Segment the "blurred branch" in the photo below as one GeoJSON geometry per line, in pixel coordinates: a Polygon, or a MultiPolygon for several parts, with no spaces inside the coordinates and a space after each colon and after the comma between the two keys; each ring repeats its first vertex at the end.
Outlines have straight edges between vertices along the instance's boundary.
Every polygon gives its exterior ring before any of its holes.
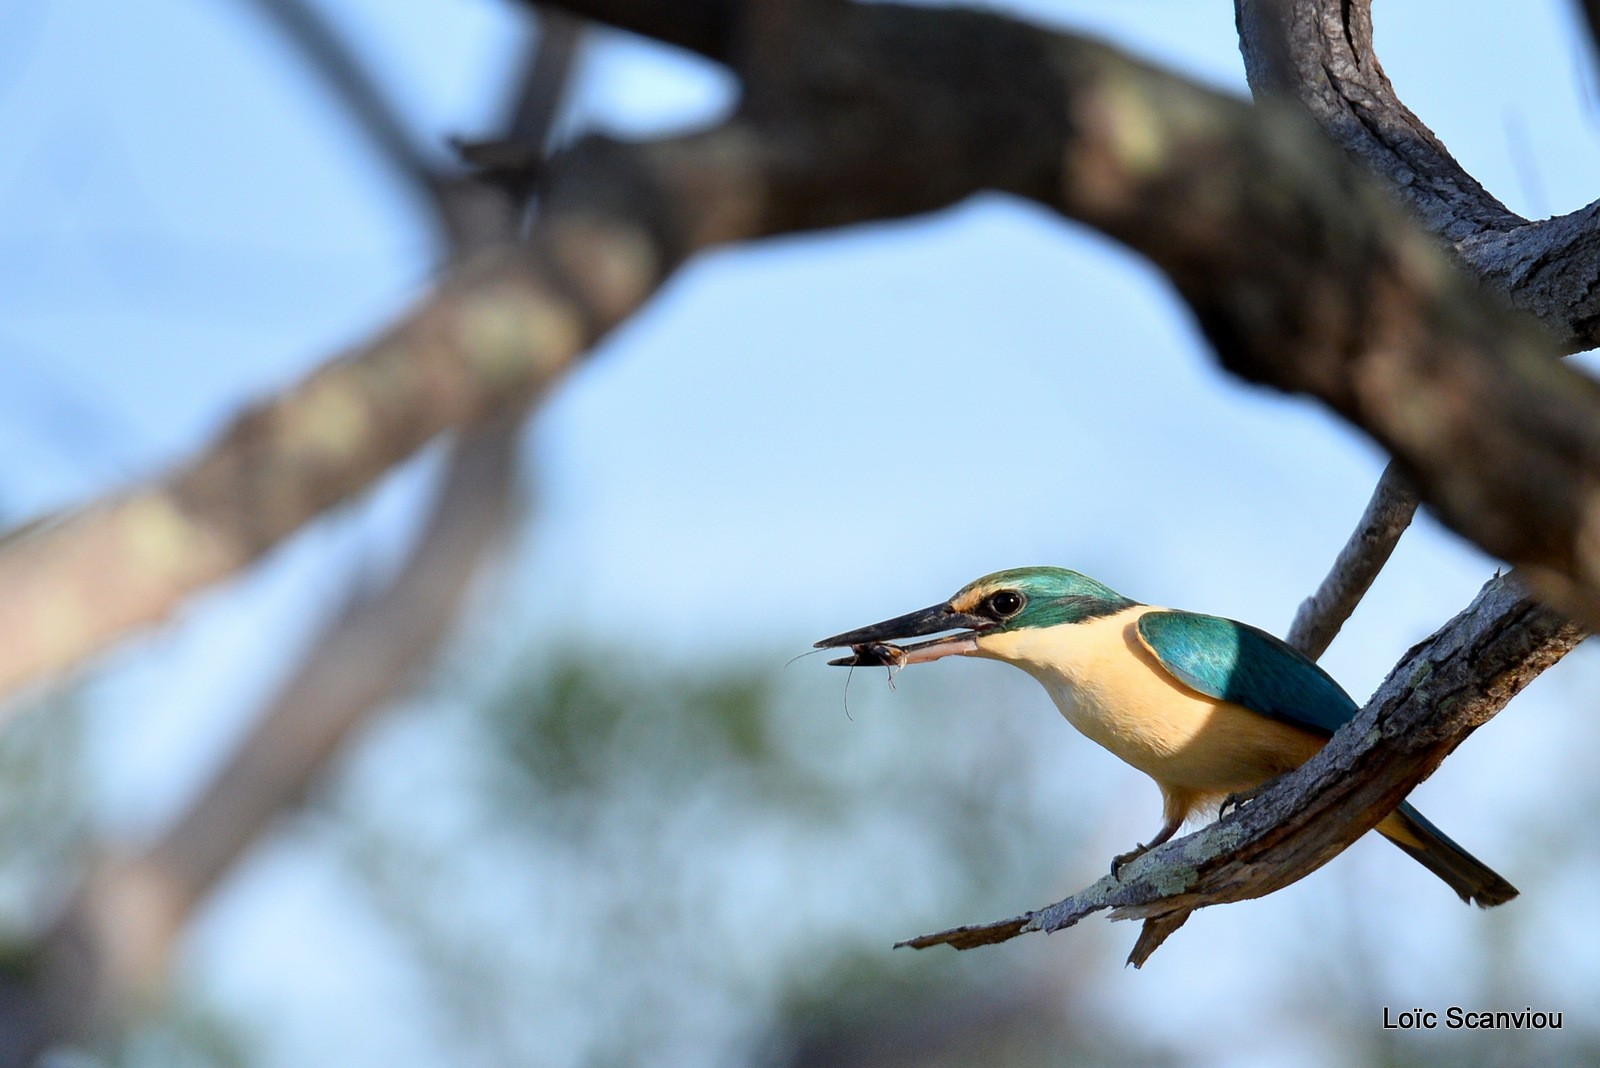
{"type": "Polygon", "coordinates": [[[611,26],[682,48],[724,63],[731,62],[737,50],[744,0],[677,0],[669,4],[654,0],[583,0],[551,3],[544,0],[521,0],[523,6],[539,10],[560,8],[584,19],[611,26]]]}
{"type": "Polygon", "coordinates": [[[480,567],[503,533],[515,483],[519,420],[509,413],[490,425],[471,432],[455,445],[430,518],[415,549],[388,588],[378,595],[351,600],[218,776],[158,842],[137,856],[107,860],[93,867],[38,950],[34,974],[25,982],[0,982],[0,1066],[29,1065],[54,1043],[83,1034],[93,1021],[152,1002],[167,968],[171,948],[197,906],[284,809],[298,801],[318,771],[371,711],[396,697],[432,658],[457,615],[480,567]]]}
{"type": "Polygon", "coordinates": [[[298,802],[321,768],[371,712],[397,698],[433,658],[460,611],[477,573],[503,535],[515,489],[520,420],[509,412],[494,423],[467,433],[453,448],[431,516],[415,549],[388,587],[376,596],[354,597],[316,643],[307,658],[213,782],[154,846],[133,860],[113,864],[87,882],[68,921],[85,924],[93,935],[86,941],[103,955],[98,970],[115,1003],[145,988],[164,971],[170,945],[194,909],[282,811],[298,802]]]}
{"type": "MultiPolygon", "coordinates": [[[[510,409],[481,426],[464,430],[452,446],[434,507],[414,552],[385,591],[375,597],[354,593],[340,614],[313,645],[296,675],[211,785],[139,863],[161,871],[174,896],[172,911],[186,916],[263,831],[275,814],[295,803],[345,738],[375,710],[389,703],[412,681],[418,666],[431,661],[459,613],[474,578],[505,530],[516,485],[521,412],[510,409]]],[[[508,140],[523,140],[542,151],[559,108],[580,35],[580,26],[563,15],[543,19],[523,71],[512,85],[508,140]]],[[[459,192],[466,203],[456,209],[458,244],[492,245],[513,239],[517,220],[506,197],[462,183],[444,189],[440,199],[448,204],[459,192]]]]}
{"type": "MultiPolygon", "coordinates": [[[[438,433],[526,403],[581,351],[585,304],[528,262],[522,250],[502,245],[460,268],[396,328],[353,353],[328,365],[294,389],[237,419],[220,440],[166,479],[31,526],[0,546],[0,622],[14,637],[0,652],[0,690],[66,667],[126,630],[165,617],[188,593],[234,573],[327,507],[356,493],[438,433]]],[[[582,295],[598,282],[574,280],[572,291],[582,295]]]]}
{"type": "Polygon", "coordinates": [[[1415,494],[1392,465],[1386,467],[1358,524],[1317,590],[1300,605],[1286,639],[1288,643],[1314,660],[1321,657],[1360,602],[1388,560],[1400,538],[1410,524],[1419,503],[1415,494]]]}
{"type": "Polygon", "coordinates": [[[499,240],[514,238],[514,224],[508,228],[501,196],[507,191],[519,204],[532,186],[526,180],[507,184],[502,192],[490,188],[477,179],[495,180],[506,157],[517,160],[517,174],[536,173],[562,100],[581,35],[581,23],[560,11],[538,9],[538,29],[510,96],[510,111],[502,135],[492,142],[495,166],[479,167],[484,173],[470,178],[447,167],[443,159],[434,159],[409,129],[401,111],[356,52],[310,0],[249,0],[273,23],[391,169],[423,198],[456,258],[499,240]]]}
{"type": "Polygon", "coordinates": [[[530,53],[516,82],[504,140],[536,147],[542,154],[546,151],[570,79],[573,63],[583,35],[583,23],[564,12],[549,8],[540,8],[538,18],[538,36],[535,48],[530,53]]]}
{"type": "Polygon", "coordinates": [[[383,90],[350,45],[310,0],[245,0],[254,7],[283,35],[294,53],[325,86],[346,111],[365,140],[376,150],[395,173],[438,210],[446,181],[438,165],[420,145],[392,99],[383,90]]]}
{"type": "Polygon", "coordinates": [[[1107,908],[1114,919],[1143,918],[1147,923],[1129,959],[1137,967],[1197,908],[1263,896],[1305,877],[1374,826],[1477,727],[1491,718],[1529,681],[1558,660],[1584,636],[1580,629],[1527,598],[1511,576],[1492,579],[1469,607],[1404,656],[1353,722],[1339,730],[1319,754],[1300,768],[1271,782],[1254,800],[1198,832],[1155,849],[1122,869],[1120,881],[1111,875],[1059,903],[1006,921],[953,929],[900,943],[917,948],[946,943],[960,949],[1001,942],[1030,931],[1057,931],[1107,908]]]}
{"type": "MultiPolygon", "coordinates": [[[[522,409],[508,406],[482,424],[461,431],[452,447],[433,509],[417,544],[388,587],[376,596],[353,592],[339,615],[310,648],[305,661],[211,784],[157,843],[137,857],[103,863],[86,878],[42,950],[41,981],[32,988],[0,988],[0,1024],[29,1018],[10,1045],[0,1044],[0,1064],[25,1063],[54,1040],[80,1033],[99,1010],[136,1003],[159,985],[174,941],[197,905],[258,839],[278,813],[296,803],[343,741],[376,710],[394,700],[436,654],[460,612],[475,577],[506,529],[516,485],[522,409]]],[[[556,16],[535,39],[531,61],[512,88],[510,131],[542,147],[557,112],[579,36],[576,24],[556,16]]],[[[486,248],[489,255],[515,238],[519,219],[507,194],[456,179],[434,185],[436,211],[444,221],[457,259],[486,248]]]]}
{"type": "MultiPolygon", "coordinates": [[[[16,627],[17,640],[0,653],[0,691],[64,668],[130,627],[163,619],[186,594],[241,569],[316,514],[360,490],[438,433],[527,403],[597,335],[618,287],[612,266],[563,249],[545,250],[546,267],[507,236],[515,217],[478,210],[478,227],[453,226],[458,243],[489,246],[458,268],[395,329],[320,370],[299,386],[237,419],[220,440],[182,469],[158,483],[25,527],[0,543],[0,587],[8,591],[0,621],[16,627]],[[497,244],[483,233],[498,224],[503,234],[497,244]]],[[[482,206],[482,193],[455,186],[438,188],[440,200],[482,206]]],[[[562,32],[540,54],[558,53],[561,72],[569,66],[573,36],[562,32]]],[[[516,110],[535,116],[556,103],[531,104],[518,95],[516,110]]],[[[376,102],[370,110],[378,127],[386,127],[385,110],[376,102]]],[[[326,63],[341,71],[355,70],[353,61],[329,58],[326,63]]],[[[536,78],[519,89],[545,91],[549,84],[536,78]]],[[[592,247],[604,257],[612,242],[602,237],[592,247]]],[[[366,84],[358,74],[347,74],[352,85],[366,84]]],[[[274,11],[302,11],[292,4],[274,11]]]]}
{"type": "Polygon", "coordinates": [[[297,802],[318,770],[371,711],[389,703],[415,681],[417,670],[431,661],[461,609],[475,577],[505,532],[515,488],[521,420],[510,413],[487,426],[469,431],[452,446],[438,495],[417,547],[387,588],[375,596],[354,596],[311,649],[307,659],[219,775],[146,856],[184,890],[185,911],[197,902],[257,837],[275,813],[297,802]]]}
{"type": "Polygon", "coordinates": [[[537,42],[518,77],[503,135],[484,141],[454,141],[454,148],[473,169],[474,184],[495,185],[521,205],[533,190],[547,155],[550,139],[583,35],[583,24],[560,10],[539,8],[537,42]]]}
{"type": "Polygon", "coordinates": [[[1580,0],[1579,9],[1585,21],[1589,34],[1591,46],[1600,51],[1600,0],[1580,0]]]}

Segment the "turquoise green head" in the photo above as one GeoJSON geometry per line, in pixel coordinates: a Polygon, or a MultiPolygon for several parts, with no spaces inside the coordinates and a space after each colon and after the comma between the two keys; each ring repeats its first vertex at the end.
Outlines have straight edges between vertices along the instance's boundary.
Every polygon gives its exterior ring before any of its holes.
{"type": "Polygon", "coordinates": [[[857,648],[856,655],[833,663],[853,664],[922,662],[953,654],[979,653],[983,637],[1025,629],[1072,625],[1118,612],[1136,604],[1098,581],[1066,568],[1042,566],[1010,569],[987,575],[968,584],[944,603],[818,641],[817,648],[893,645],[909,638],[956,630],[964,632],[904,647],[891,660],[857,648]]]}

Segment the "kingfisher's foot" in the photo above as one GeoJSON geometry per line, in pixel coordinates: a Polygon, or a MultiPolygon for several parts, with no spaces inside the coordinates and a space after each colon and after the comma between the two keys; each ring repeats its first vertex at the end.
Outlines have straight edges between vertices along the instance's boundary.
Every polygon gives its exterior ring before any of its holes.
{"type": "Polygon", "coordinates": [[[1231,810],[1239,808],[1255,799],[1264,787],[1259,786],[1248,790],[1232,793],[1226,796],[1218,807],[1217,818],[1219,820],[1228,814],[1231,810]]]}
{"type": "Polygon", "coordinates": [[[1114,878],[1120,879],[1120,871],[1123,866],[1148,852],[1153,846],[1140,843],[1132,850],[1114,856],[1111,862],[1111,873],[1114,878]]]}

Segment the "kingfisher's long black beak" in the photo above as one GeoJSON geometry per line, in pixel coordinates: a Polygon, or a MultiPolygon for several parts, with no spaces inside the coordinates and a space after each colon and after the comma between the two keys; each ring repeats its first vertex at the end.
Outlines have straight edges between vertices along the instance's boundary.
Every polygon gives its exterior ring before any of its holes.
{"type": "MultiPolygon", "coordinates": [[[[895,662],[902,664],[926,662],[949,655],[968,654],[977,651],[977,632],[995,626],[992,620],[955,610],[951,604],[944,603],[824,639],[815,643],[815,648],[828,648],[897,643],[905,639],[959,629],[967,632],[901,647],[898,651],[903,655],[895,662]]],[[[862,662],[858,655],[831,661],[833,665],[854,666],[862,662]]]]}

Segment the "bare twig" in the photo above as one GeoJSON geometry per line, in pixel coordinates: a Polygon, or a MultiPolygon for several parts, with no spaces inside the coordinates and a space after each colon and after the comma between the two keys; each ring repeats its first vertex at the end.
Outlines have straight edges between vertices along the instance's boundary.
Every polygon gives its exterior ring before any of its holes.
{"type": "Polygon", "coordinates": [[[1009,920],[950,930],[902,942],[917,949],[944,943],[962,949],[1004,941],[1028,931],[1057,931],[1108,908],[1113,919],[1141,918],[1147,923],[1129,961],[1139,966],[1194,909],[1262,896],[1300,879],[1336,855],[1385,816],[1471,732],[1494,715],[1533,678],[1564,655],[1583,637],[1583,631],[1526,598],[1511,576],[1492,579],[1468,608],[1404,656],[1355,720],[1340,730],[1321,752],[1301,768],[1274,781],[1250,803],[1196,833],[1153,850],[1122,869],[1120,879],[1109,876],[1059,903],[1009,920]]]}
{"type": "Polygon", "coordinates": [[[470,177],[459,177],[449,182],[440,204],[446,232],[451,238],[452,254],[458,259],[516,237],[520,217],[541,169],[583,36],[582,23],[563,12],[540,8],[537,32],[514,84],[502,137],[470,146],[458,140],[453,143],[470,164],[483,161],[473,153],[487,154],[490,161],[470,177]]]}
{"type": "Polygon", "coordinates": [[[446,182],[437,161],[423,148],[395,105],[345,39],[309,0],[249,0],[276,28],[293,47],[293,51],[325,85],[365,138],[394,171],[424,199],[437,205],[446,182]]]}
{"type": "Polygon", "coordinates": [[[485,140],[453,140],[453,147],[471,167],[476,180],[502,187],[519,205],[531,193],[544,163],[564,92],[582,37],[582,23],[563,11],[540,7],[537,44],[517,79],[518,89],[501,135],[485,140]]]}
{"type": "Polygon", "coordinates": [[[565,12],[550,8],[541,8],[538,17],[538,39],[518,78],[503,140],[536,148],[542,155],[547,149],[570,79],[573,64],[583,36],[583,24],[565,12]]]}
{"type": "Polygon", "coordinates": [[[1414,516],[1419,501],[1413,490],[1392,466],[1386,467],[1361,518],[1318,589],[1299,606],[1286,641],[1314,660],[1321,657],[1375,580],[1414,516]]]}

